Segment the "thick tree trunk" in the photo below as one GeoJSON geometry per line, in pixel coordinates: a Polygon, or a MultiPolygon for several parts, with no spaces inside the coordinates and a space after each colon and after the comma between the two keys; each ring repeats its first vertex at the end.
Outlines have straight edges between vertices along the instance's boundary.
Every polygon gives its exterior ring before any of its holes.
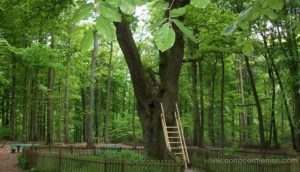
{"type": "MultiPolygon", "coordinates": [[[[151,70],[145,70],[142,65],[139,52],[135,43],[129,26],[124,15],[121,23],[115,23],[117,32],[117,39],[125,57],[125,59],[129,69],[137,102],[138,113],[142,124],[145,153],[145,157],[150,157],[158,159],[163,159],[167,158],[167,151],[163,137],[160,118],[160,102],[163,103],[167,117],[168,124],[170,125],[174,122],[171,117],[173,115],[175,102],[177,101],[178,95],[178,81],[183,59],[184,47],[184,42],[182,34],[177,27],[173,24],[176,34],[175,43],[171,49],[160,54],[159,74],[160,78],[160,85],[156,80],[151,70]],[[149,74],[146,77],[145,73],[149,74]]],[[[172,7],[177,8],[183,6],[188,2],[184,1],[170,1],[169,3],[174,2],[172,7]]]]}
{"type": "Polygon", "coordinates": [[[246,66],[249,77],[250,82],[250,86],[252,90],[253,95],[255,102],[256,107],[258,115],[259,129],[260,139],[261,147],[265,149],[266,144],[265,143],[264,127],[263,120],[262,110],[259,98],[257,92],[253,75],[250,64],[249,65],[249,60],[247,56],[243,56],[245,57],[246,66]]]}
{"type": "MultiPolygon", "coordinates": [[[[53,101],[52,103],[53,97],[53,90],[54,74],[54,70],[52,66],[51,65],[48,69],[48,89],[47,106],[47,139],[46,139],[47,144],[52,144],[53,140],[52,138],[53,126],[53,101]]],[[[56,45],[56,39],[55,34],[52,33],[51,38],[51,48],[54,49],[55,49],[56,45]]],[[[53,53],[50,57],[50,62],[52,62],[54,61],[54,57],[53,53]]]]}
{"type": "Polygon", "coordinates": [[[197,99],[197,94],[198,96],[197,89],[197,64],[194,60],[191,64],[191,69],[192,87],[191,93],[192,97],[194,115],[193,118],[194,123],[193,134],[193,142],[195,146],[201,146],[200,140],[201,140],[200,120],[199,106],[197,99]]]}

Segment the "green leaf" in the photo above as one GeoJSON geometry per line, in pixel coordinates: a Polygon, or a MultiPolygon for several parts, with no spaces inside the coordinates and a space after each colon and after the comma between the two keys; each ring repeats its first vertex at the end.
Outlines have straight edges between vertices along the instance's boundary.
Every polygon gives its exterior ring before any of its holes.
{"type": "Polygon", "coordinates": [[[164,20],[159,20],[152,24],[152,27],[156,29],[157,28],[161,26],[163,24],[169,19],[167,18],[162,19],[164,20]]]}
{"type": "Polygon", "coordinates": [[[134,14],[135,10],[135,8],[134,1],[132,0],[123,0],[120,5],[121,6],[119,6],[122,12],[126,14],[130,15],[134,14]]]}
{"type": "Polygon", "coordinates": [[[111,41],[115,39],[115,32],[116,30],[114,25],[113,22],[106,18],[101,16],[99,16],[96,20],[96,27],[98,34],[104,38],[106,40],[111,41]]]}
{"type": "Polygon", "coordinates": [[[120,22],[121,20],[121,16],[117,9],[118,8],[115,8],[109,4],[101,3],[99,7],[99,9],[100,15],[109,19],[116,22],[120,22]]]}
{"type": "Polygon", "coordinates": [[[238,23],[238,26],[243,30],[248,30],[249,28],[249,23],[246,21],[242,21],[238,23]]]}
{"type": "Polygon", "coordinates": [[[173,21],[176,25],[184,34],[186,36],[194,42],[197,43],[198,41],[191,30],[184,26],[184,24],[180,21],[176,19],[173,19],[173,21]]]}
{"type": "Polygon", "coordinates": [[[186,7],[184,7],[180,8],[172,9],[170,12],[170,16],[174,18],[177,17],[184,15],[186,12],[186,7]]]}
{"type": "Polygon", "coordinates": [[[85,18],[89,16],[89,14],[94,7],[93,4],[89,3],[90,4],[85,4],[80,7],[75,13],[71,21],[73,22],[71,23],[77,23],[85,18]]]}
{"type": "Polygon", "coordinates": [[[191,4],[197,8],[205,8],[210,2],[210,0],[191,0],[191,4]]]}
{"type": "Polygon", "coordinates": [[[170,27],[169,23],[166,23],[159,28],[154,36],[154,40],[156,45],[159,49],[159,50],[163,52],[171,48],[174,44],[175,40],[175,36],[176,36],[174,31],[172,27],[170,27]]]}
{"type": "Polygon", "coordinates": [[[285,3],[281,0],[269,0],[269,3],[268,3],[271,8],[277,10],[281,10],[283,8],[284,4],[285,3]]]}
{"type": "Polygon", "coordinates": [[[272,9],[268,8],[264,10],[263,13],[269,18],[273,20],[277,19],[278,17],[276,13],[274,13],[274,11],[272,9]]]}
{"type": "Polygon", "coordinates": [[[244,45],[242,50],[245,55],[250,56],[251,56],[254,50],[254,48],[251,42],[246,42],[244,45]]]}
{"type": "Polygon", "coordinates": [[[300,34],[300,21],[296,22],[295,23],[295,31],[294,29],[295,34],[300,34]]]}
{"type": "Polygon", "coordinates": [[[86,51],[90,48],[93,43],[93,32],[90,28],[90,30],[88,30],[85,32],[83,37],[81,41],[81,49],[82,51],[86,51]]]}
{"type": "Polygon", "coordinates": [[[237,28],[237,21],[233,23],[229,26],[227,27],[226,27],[223,33],[225,36],[228,36],[232,34],[237,28]]]}

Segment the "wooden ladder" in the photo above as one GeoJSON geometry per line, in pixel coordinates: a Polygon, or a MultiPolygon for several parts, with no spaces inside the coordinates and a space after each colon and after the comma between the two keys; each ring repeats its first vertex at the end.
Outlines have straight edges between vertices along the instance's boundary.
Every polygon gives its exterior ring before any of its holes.
{"type": "Polygon", "coordinates": [[[183,160],[185,167],[186,168],[187,168],[187,164],[190,163],[190,162],[185,141],[181,124],[179,112],[177,103],[175,104],[176,108],[174,114],[175,119],[176,121],[174,126],[169,126],[167,125],[165,116],[163,104],[162,103],[160,104],[161,108],[161,116],[162,126],[164,134],[165,141],[166,145],[170,152],[172,152],[177,156],[179,156],[183,160]]]}

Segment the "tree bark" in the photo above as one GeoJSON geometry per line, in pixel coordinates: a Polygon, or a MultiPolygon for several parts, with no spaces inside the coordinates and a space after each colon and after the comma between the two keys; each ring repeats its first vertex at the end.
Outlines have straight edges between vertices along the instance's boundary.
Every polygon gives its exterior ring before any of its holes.
{"type": "Polygon", "coordinates": [[[98,83],[98,88],[97,103],[95,118],[95,136],[99,142],[100,136],[101,131],[98,130],[101,128],[100,124],[101,126],[100,116],[101,112],[102,100],[102,91],[101,76],[99,76],[98,83]]]}
{"type": "Polygon", "coordinates": [[[16,87],[17,83],[16,78],[16,59],[15,55],[13,55],[12,60],[12,80],[11,97],[10,115],[10,138],[11,140],[15,140],[16,138],[16,129],[15,131],[16,123],[16,106],[17,108],[16,101],[16,87]]]}
{"type": "Polygon", "coordinates": [[[33,82],[34,88],[33,92],[32,105],[33,103],[32,108],[31,125],[31,138],[33,141],[37,141],[38,139],[38,128],[37,124],[38,108],[38,92],[39,90],[38,85],[38,80],[39,70],[38,66],[35,70],[35,72],[33,82]]]}
{"type": "MultiPolygon", "coordinates": [[[[243,70],[242,63],[243,65],[243,59],[239,57],[239,77],[240,89],[242,104],[242,114],[238,115],[240,116],[240,127],[242,127],[246,126],[248,122],[247,121],[247,116],[248,116],[244,105],[245,105],[244,87],[243,70]]],[[[245,140],[247,143],[248,137],[248,132],[244,130],[243,128],[241,132],[240,130],[240,139],[241,145],[245,140]]]]}
{"type": "Polygon", "coordinates": [[[69,137],[69,69],[70,59],[70,55],[67,55],[66,66],[66,71],[65,82],[65,86],[64,103],[64,143],[68,144],[70,140],[69,137]]]}
{"type": "Polygon", "coordinates": [[[22,135],[23,135],[22,139],[23,141],[27,141],[28,137],[28,130],[27,132],[28,126],[28,112],[29,98],[30,86],[29,71],[28,67],[25,67],[25,69],[24,76],[25,74],[24,81],[24,87],[23,104],[23,116],[22,131],[22,135]]]}
{"type": "Polygon", "coordinates": [[[94,142],[93,138],[94,134],[93,127],[95,111],[95,104],[94,89],[95,85],[96,67],[96,60],[98,53],[99,45],[99,37],[97,36],[97,32],[94,32],[94,48],[92,56],[91,69],[90,84],[89,97],[90,95],[89,110],[87,117],[86,116],[87,123],[86,121],[87,126],[86,127],[87,131],[86,135],[87,143],[87,147],[92,147],[94,146],[94,142]]]}
{"type": "Polygon", "coordinates": [[[259,126],[259,130],[260,138],[261,148],[265,149],[266,147],[265,140],[264,129],[263,118],[261,105],[258,96],[257,92],[253,75],[249,62],[249,58],[247,56],[243,56],[245,57],[246,66],[249,77],[250,82],[250,86],[252,90],[253,95],[255,102],[258,115],[259,126]]]}
{"type": "Polygon", "coordinates": [[[224,88],[225,80],[224,82],[225,76],[224,77],[225,71],[225,67],[224,58],[222,54],[221,57],[221,105],[220,109],[221,111],[220,115],[221,114],[220,118],[222,119],[220,119],[221,125],[221,146],[225,146],[225,141],[224,124],[224,88]]]}
{"type": "MultiPolygon", "coordinates": [[[[47,140],[47,144],[52,144],[53,142],[52,134],[53,130],[52,131],[53,125],[53,90],[54,74],[54,70],[52,66],[51,65],[48,69],[48,89],[47,106],[47,140]]],[[[54,49],[55,49],[56,45],[56,37],[54,33],[52,33],[51,36],[51,48],[54,49]]],[[[53,53],[50,57],[50,62],[53,62],[55,57],[54,58],[54,54],[53,53]]]]}
{"type": "Polygon", "coordinates": [[[205,126],[204,118],[205,114],[204,113],[204,87],[203,70],[203,59],[200,59],[199,63],[198,61],[199,71],[199,79],[200,85],[199,83],[200,87],[199,85],[200,93],[200,116],[201,120],[200,131],[200,143],[199,147],[203,147],[204,145],[204,124],[205,126]]]}
{"type": "Polygon", "coordinates": [[[111,88],[112,72],[112,64],[113,48],[113,42],[111,42],[110,45],[110,55],[108,69],[108,73],[109,73],[107,82],[106,95],[106,104],[105,121],[105,126],[104,141],[105,143],[109,143],[109,120],[110,104],[110,98],[111,88]]]}
{"type": "Polygon", "coordinates": [[[211,142],[212,145],[215,145],[215,141],[214,124],[214,101],[215,95],[215,82],[216,70],[217,60],[215,60],[215,61],[212,68],[211,75],[210,88],[209,92],[210,96],[209,101],[210,103],[208,111],[208,132],[209,138],[211,142]]]}
{"type": "Polygon", "coordinates": [[[197,89],[197,64],[195,61],[191,62],[191,69],[192,87],[191,93],[192,97],[194,115],[193,118],[194,123],[193,134],[193,142],[195,146],[201,146],[200,142],[201,138],[200,136],[201,132],[200,127],[201,127],[200,120],[199,106],[197,99],[197,94],[198,96],[197,89]]]}
{"type": "Polygon", "coordinates": [[[271,116],[270,127],[269,142],[268,140],[269,144],[268,146],[271,146],[272,139],[272,137],[274,142],[275,148],[279,148],[279,146],[277,138],[277,130],[275,116],[275,103],[276,93],[276,89],[275,80],[273,75],[273,71],[272,69],[268,69],[269,78],[270,78],[272,86],[272,95],[271,112],[271,116]]]}

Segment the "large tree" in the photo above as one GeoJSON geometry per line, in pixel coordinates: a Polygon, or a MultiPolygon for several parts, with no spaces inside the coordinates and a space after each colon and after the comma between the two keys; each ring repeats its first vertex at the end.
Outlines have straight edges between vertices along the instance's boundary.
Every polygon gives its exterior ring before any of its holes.
{"type": "MultiPolygon", "coordinates": [[[[117,37],[117,39],[122,50],[130,72],[136,98],[137,102],[137,107],[143,130],[143,137],[146,157],[153,157],[162,159],[165,158],[166,148],[164,145],[163,135],[160,118],[160,103],[163,102],[165,113],[167,116],[167,122],[170,126],[173,122],[172,118],[175,106],[174,106],[178,98],[178,81],[183,59],[184,51],[184,41],[182,32],[175,25],[173,28],[176,34],[175,42],[171,48],[164,52],[159,52],[159,80],[156,80],[153,71],[144,67],[141,61],[141,55],[133,38],[129,24],[125,16],[122,14],[122,22],[115,22],[117,37]]],[[[189,3],[189,0],[177,1],[170,0],[169,3],[171,8],[177,8],[182,7],[189,3]]]]}

